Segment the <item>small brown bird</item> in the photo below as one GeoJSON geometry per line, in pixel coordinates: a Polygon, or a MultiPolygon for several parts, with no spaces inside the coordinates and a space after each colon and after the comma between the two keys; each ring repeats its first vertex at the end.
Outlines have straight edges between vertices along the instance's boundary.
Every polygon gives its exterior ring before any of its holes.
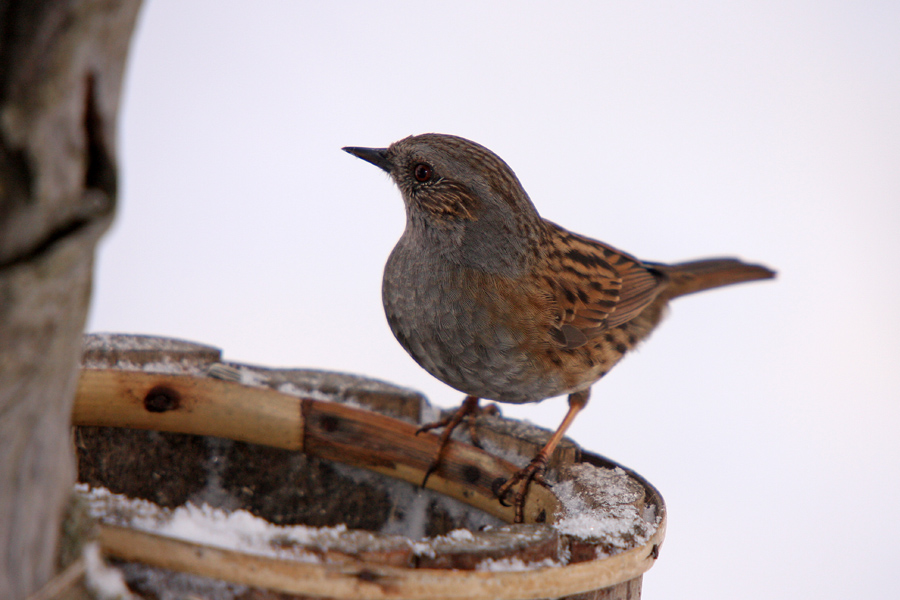
{"type": "MultiPolygon", "coordinates": [[[[401,191],[406,209],[406,228],[386,263],[383,280],[383,303],[390,328],[401,345],[427,372],[468,396],[453,418],[432,426],[445,426],[441,449],[463,417],[477,410],[479,398],[525,404],[568,393],[569,410],[559,428],[528,466],[517,473],[498,490],[501,503],[514,486],[518,521],[530,481],[542,482],[547,460],[589,397],[590,387],[655,328],[669,299],[710,288],[773,277],[774,271],[727,257],[669,265],[645,262],[596,240],[573,233],[541,217],[510,167],[489,149],[463,138],[438,133],[408,137],[385,148],[348,147],[344,150],[387,171],[401,191]]],[[[428,473],[439,465],[440,453],[428,473]]]]}

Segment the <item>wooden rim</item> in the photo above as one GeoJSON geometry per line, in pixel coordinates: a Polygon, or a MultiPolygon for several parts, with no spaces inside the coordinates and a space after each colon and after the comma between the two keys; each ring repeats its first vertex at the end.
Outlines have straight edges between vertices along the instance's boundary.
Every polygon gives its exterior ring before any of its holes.
{"type": "Polygon", "coordinates": [[[547,567],[524,571],[476,571],[437,569],[405,569],[361,562],[350,564],[316,564],[255,555],[197,544],[130,529],[103,525],[100,529],[100,542],[105,551],[118,558],[281,592],[349,600],[362,598],[395,600],[428,598],[432,600],[513,600],[560,597],[613,586],[640,576],[654,564],[656,551],[665,534],[662,525],[646,545],[603,559],[562,566],[547,567]]]}

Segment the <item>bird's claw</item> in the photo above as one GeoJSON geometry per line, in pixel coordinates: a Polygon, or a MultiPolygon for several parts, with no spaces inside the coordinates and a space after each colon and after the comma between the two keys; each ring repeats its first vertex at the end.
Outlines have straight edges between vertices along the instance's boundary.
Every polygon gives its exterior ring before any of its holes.
{"type": "Polygon", "coordinates": [[[544,476],[547,466],[547,460],[540,453],[529,465],[513,474],[507,481],[498,487],[495,487],[494,492],[500,504],[506,507],[515,507],[515,523],[522,523],[524,518],[524,506],[530,484],[534,482],[546,488],[551,487],[544,476]],[[507,502],[507,498],[514,488],[519,488],[515,491],[512,504],[507,502]]]}

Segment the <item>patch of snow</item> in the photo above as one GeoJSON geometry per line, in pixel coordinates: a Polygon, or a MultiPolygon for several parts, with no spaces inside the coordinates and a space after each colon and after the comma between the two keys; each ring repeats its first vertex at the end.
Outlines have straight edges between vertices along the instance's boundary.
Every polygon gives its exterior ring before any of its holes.
{"type": "MultiPolygon", "coordinates": [[[[341,398],[336,394],[326,393],[314,387],[308,388],[302,388],[292,382],[286,382],[281,384],[277,387],[277,391],[292,396],[326,402],[335,402],[341,398]]],[[[355,407],[360,407],[357,403],[355,407]]]]}
{"type": "Polygon", "coordinates": [[[85,565],[85,584],[95,597],[102,600],[131,600],[135,598],[128,588],[121,571],[106,564],[102,556],[97,542],[92,542],[85,545],[82,551],[85,565]]]}
{"type": "Polygon", "coordinates": [[[550,558],[546,558],[539,561],[531,562],[526,562],[519,558],[504,558],[500,559],[487,559],[476,564],[476,571],[499,572],[516,572],[537,570],[543,568],[550,568],[563,566],[562,564],[550,558]]]}
{"type": "Polygon", "coordinates": [[[475,538],[472,532],[466,529],[454,529],[443,536],[450,540],[457,541],[474,541],[475,538]]]}
{"type": "Polygon", "coordinates": [[[244,385],[255,387],[264,387],[269,378],[263,374],[244,366],[239,367],[240,377],[240,383],[244,385]]]}
{"type": "Polygon", "coordinates": [[[581,463],[570,468],[569,477],[554,486],[554,492],[561,501],[564,513],[554,526],[560,533],[598,543],[598,557],[637,547],[646,543],[655,532],[658,524],[658,517],[654,507],[647,508],[643,504],[643,488],[623,470],[618,467],[614,470],[595,467],[586,463],[581,463]],[[599,545],[608,548],[610,552],[601,551],[599,545]]]}
{"type": "Polygon", "coordinates": [[[347,531],[345,526],[315,528],[303,526],[280,526],[274,525],[244,510],[229,512],[206,505],[197,506],[189,503],[174,509],[162,508],[146,500],[132,499],[120,494],[115,494],[104,488],[91,488],[79,483],[75,488],[88,502],[91,515],[103,523],[131,528],[188,542],[226,549],[237,550],[258,555],[292,559],[304,562],[321,562],[320,558],[315,554],[297,546],[327,545],[336,541],[341,534],[347,531]]]}
{"type": "MultiPolygon", "coordinates": [[[[168,357],[161,361],[149,362],[141,366],[135,367],[131,367],[150,373],[177,374],[202,374],[201,370],[197,368],[179,361],[175,361],[168,357]]],[[[127,361],[119,361],[117,368],[123,368],[122,363],[127,361]]]]}

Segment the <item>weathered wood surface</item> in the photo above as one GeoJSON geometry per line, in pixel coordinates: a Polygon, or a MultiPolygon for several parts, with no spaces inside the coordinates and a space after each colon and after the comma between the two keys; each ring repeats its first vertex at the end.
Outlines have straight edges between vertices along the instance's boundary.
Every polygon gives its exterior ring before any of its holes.
{"type": "MultiPolygon", "coordinates": [[[[505,526],[467,536],[446,536],[426,539],[427,552],[404,536],[379,534],[394,510],[411,510],[409,499],[425,493],[411,486],[399,503],[376,480],[336,471],[329,464],[355,465],[418,485],[436,449],[437,435],[414,435],[425,401],[419,394],[388,384],[340,374],[293,370],[277,371],[222,362],[216,349],[157,338],[94,336],[88,338],[85,362],[74,415],[75,422],[93,427],[80,427],[76,433],[85,481],[175,507],[188,499],[244,508],[274,523],[362,528],[330,541],[307,544],[302,551],[329,558],[323,565],[272,559],[221,549],[206,548],[141,531],[105,526],[101,538],[108,551],[121,558],[253,586],[255,597],[266,597],[266,589],[282,593],[347,598],[639,598],[641,576],[654,562],[665,530],[664,505],[655,490],[634,474],[624,501],[661,516],[658,529],[648,542],[623,551],[602,541],[562,535],[551,525],[505,526]],[[523,570],[479,570],[486,560],[550,565],[523,570]],[[183,432],[166,434],[96,426],[123,426],[183,432]],[[186,432],[232,437],[244,442],[199,437],[186,432]],[[171,487],[174,479],[185,479],[189,488],[171,487]],[[322,505],[337,505],[335,512],[314,507],[317,501],[322,505]],[[404,420],[373,412],[373,405],[404,420]],[[217,471],[207,481],[211,463],[217,471]]],[[[512,474],[516,467],[472,446],[454,441],[446,456],[446,465],[429,480],[429,487],[509,521],[513,513],[493,498],[492,481],[512,474]]],[[[504,435],[523,440],[526,456],[541,445],[543,432],[492,416],[478,435],[495,445],[512,446],[504,435]]],[[[581,454],[573,445],[559,455],[560,473],[593,502],[603,502],[576,473],[581,459],[608,470],[610,477],[621,478],[625,474],[604,458],[581,454]]],[[[550,491],[535,485],[528,519],[553,523],[559,512],[558,501],[550,491]]],[[[429,529],[414,536],[443,534],[476,522],[454,510],[443,512],[428,512],[429,529]]]]}
{"type": "Polygon", "coordinates": [[[0,599],[21,600],[47,582],[55,573],[60,520],[74,480],[74,465],[68,428],[90,290],[94,246],[111,221],[116,199],[116,122],[123,68],[140,0],[0,0],[0,599]]]}
{"type": "MultiPolygon", "coordinates": [[[[82,372],[73,413],[73,424],[80,425],[123,427],[221,437],[304,452],[308,455],[361,467],[415,484],[420,483],[438,449],[438,437],[434,435],[416,435],[416,425],[377,413],[333,402],[290,396],[265,388],[244,386],[238,383],[194,376],[106,369],[89,369],[82,372]]],[[[497,479],[506,479],[518,469],[515,465],[463,443],[452,441],[445,451],[446,462],[427,483],[429,488],[476,506],[510,522],[515,509],[499,503],[493,496],[492,486],[497,479]]],[[[535,485],[526,505],[526,515],[529,522],[544,521],[555,512],[557,502],[545,488],[535,485]]]]}

